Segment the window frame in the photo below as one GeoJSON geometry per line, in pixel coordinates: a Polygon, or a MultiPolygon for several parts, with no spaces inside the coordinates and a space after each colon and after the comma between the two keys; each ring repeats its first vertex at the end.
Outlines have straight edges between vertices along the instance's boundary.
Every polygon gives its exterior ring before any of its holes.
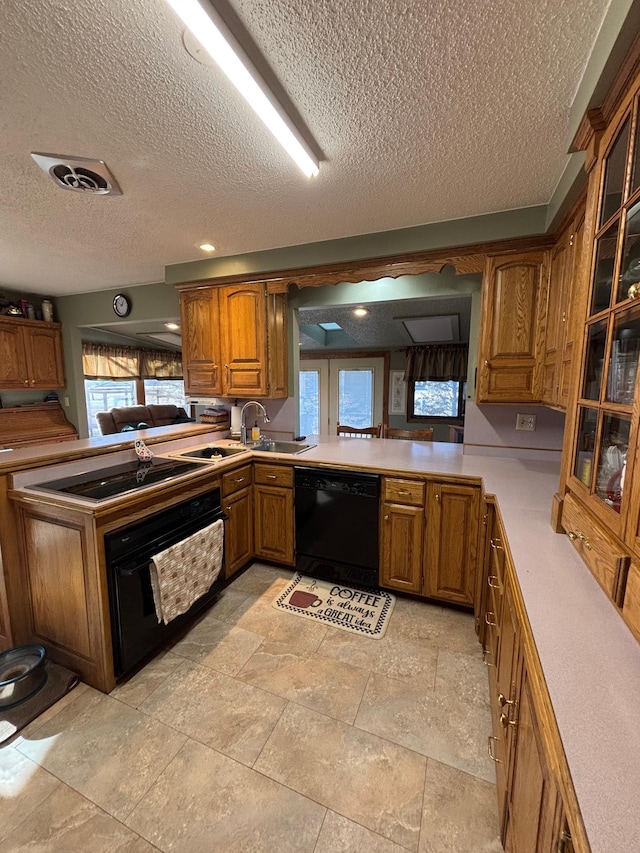
{"type": "MultiPolygon", "coordinates": [[[[414,414],[415,384],[417,380],[409,380],[407,383],[407,400],[406,419],[408,423],[446,423],[456,425],[464,425],[466,390],[466,380],[448,380],[458,382],[458,415],[454,416],[431,415],[418,415],[414,414]]],[[[425,380],[428,381],[439,381],[437,380],[425,380]]]]}

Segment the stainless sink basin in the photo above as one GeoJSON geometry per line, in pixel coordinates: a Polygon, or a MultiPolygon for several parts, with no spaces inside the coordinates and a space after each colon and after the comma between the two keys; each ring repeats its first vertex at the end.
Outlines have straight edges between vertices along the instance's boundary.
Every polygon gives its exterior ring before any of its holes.
{"type": "Polygon", "coordinates": [[[182,452],[178,455],[182,457],[210,460],[215,460],[236,455],[245,452],[249,448],[240,447],[238,448],[212,445],[212,446],[203,447],[189,451],[182,452]]]}
{"type": "Polygon", "coordinates": [[[295,455],[303,452],[315,446],[314,444],[303,444],[299,442],[279,441],[269,441],[251,448],[256,452],[264,452],[281,453],[295,455]]]}

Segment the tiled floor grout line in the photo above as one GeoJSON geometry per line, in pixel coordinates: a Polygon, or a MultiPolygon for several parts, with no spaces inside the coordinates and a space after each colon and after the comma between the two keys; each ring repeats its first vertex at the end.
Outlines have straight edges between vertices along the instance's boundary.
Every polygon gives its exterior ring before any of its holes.
{"type": "Polygon", "coordinates": [[[313,850],[313,853],[317,850],[318,845],[319,841],[329,810],[326,806],[325,811],[316,839],[313,850]]]}

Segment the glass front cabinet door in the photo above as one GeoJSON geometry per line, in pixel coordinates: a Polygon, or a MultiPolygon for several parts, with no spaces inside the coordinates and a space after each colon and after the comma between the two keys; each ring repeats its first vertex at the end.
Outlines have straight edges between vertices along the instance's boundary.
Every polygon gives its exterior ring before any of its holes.
{"type": "MultiPolygon", "coordinates": [[[[607,526],[631,547],[638,545],[640,500],[640,483],[632,488],[638,431],[639,392],[638,387],[638,366],[640,354],[640,124],[637,95],[618,122],[603,137],[601,150],[605,152],[592,180],[599,181],[598,207],[593,224],[594,240],[581,376],[579,386],[571,487],[607,526]]],[[[636,466],[635,479],[640,477],[639,462],[636,466]]]]}

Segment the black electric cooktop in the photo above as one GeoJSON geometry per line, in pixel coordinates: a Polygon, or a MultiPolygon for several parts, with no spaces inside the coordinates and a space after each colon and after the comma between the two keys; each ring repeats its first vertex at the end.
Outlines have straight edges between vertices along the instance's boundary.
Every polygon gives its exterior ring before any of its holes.
{"type": "Polygon", "coordinates": [[[147,486],[163,482],[197,469],[202,470],[203,466],[199,463],[181,460],[153,460],[149,462],[139,462],[135,461],[108,468],[86,472],[57,480],[34,484],[33,488],[68,494],[97,501],[135,491],[147,486]]]}

